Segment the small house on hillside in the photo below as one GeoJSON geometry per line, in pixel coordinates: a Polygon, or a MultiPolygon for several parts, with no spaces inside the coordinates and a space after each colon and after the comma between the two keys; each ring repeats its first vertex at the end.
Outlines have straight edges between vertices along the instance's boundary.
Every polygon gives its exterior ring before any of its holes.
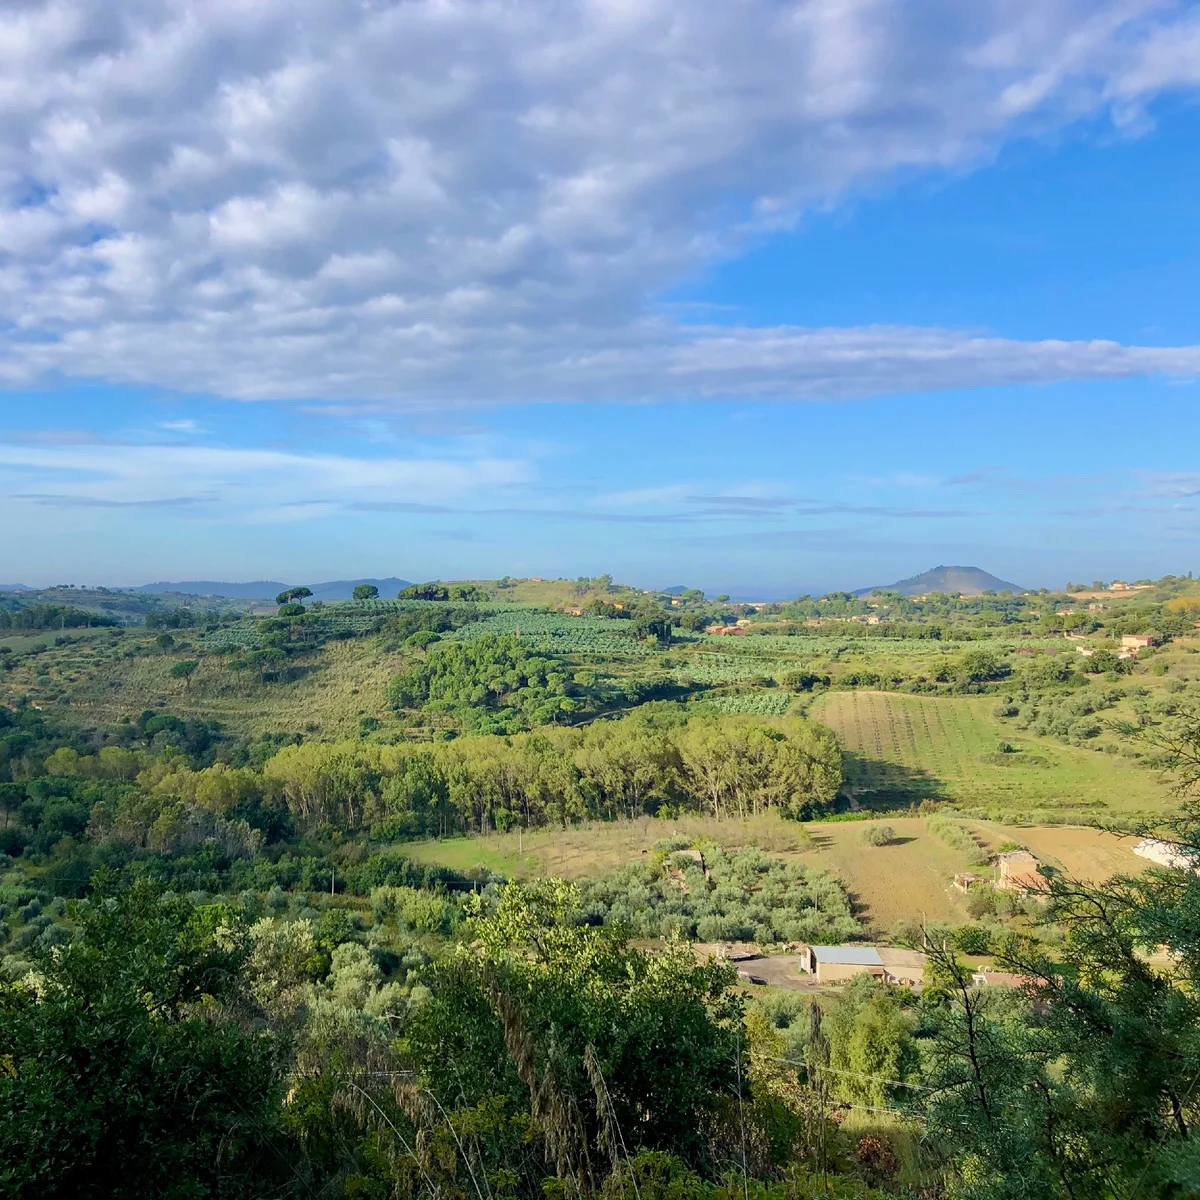
{"type": "Polygon", "coordinates": [[[1026,850],[1013,850],[996,856],[996,862],[999,872],[999,878],[996,885],[999,889],[1020,892],[1041,891],[1045,886],[1045,879],[1038,871],[1039,863],[1035,855],[1026,850]]]}
{"type": "Polygon", "coordinates": [[[966,892],[973,886],[985,881],[983,876],[973,872],[961,872],[954,875],[953,880],[954,886],[960,890],[966,892]]]}
{"type": "Polygon", "coordinates": [[[1121,647],[1129,649],[1139,649],[1152,647],[1158,645],[1158,640],[1153,635],[1147,634],[1126,634],[1121,636],[1121,647]]]}

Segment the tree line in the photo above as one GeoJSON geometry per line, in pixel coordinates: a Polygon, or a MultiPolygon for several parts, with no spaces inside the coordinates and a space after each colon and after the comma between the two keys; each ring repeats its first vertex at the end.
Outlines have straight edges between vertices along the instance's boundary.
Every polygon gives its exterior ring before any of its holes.
{"type": "Polygon", "coordinates": [[[69,605],[36,604],[15,609],[0,608],[0,630],[41,630],[92,627],[114,627],[122,623],[112,616],[92,612],[69,605]]]}
{"type": "Polygon", "coordinates": [[[664,729],[637,715],[578,728],[549,728],[508,738],[466,737],[443,743],[379,746],[363,742],[309,743],[283,748],[264,765],[264,781],[277,783],[291,812],[303,828],[333,821],[350,829],[383,823],[397,836],[447,835],[454,832],[499,830],[595,818],[696,811],[722,818],[750,816],[774,808],[791,817],[810,816],[833,803],[842,780],[841,752],[831,732],[802,719],[694,718],[664,729]]]}

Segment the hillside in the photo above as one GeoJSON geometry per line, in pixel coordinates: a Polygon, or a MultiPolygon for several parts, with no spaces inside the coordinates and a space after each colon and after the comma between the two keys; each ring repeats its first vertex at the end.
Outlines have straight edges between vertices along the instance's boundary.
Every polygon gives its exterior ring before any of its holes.
{"type": "Polygon", "coordinates": [[[988,590],[1019,593],[1026,589],[1003,580],[977,567],[969,566],[946,566],[942,565],[915,576],[887,585],[878,585],[857,590],[854,595],[865,596],[877,591],[895,592],[903,596],[917,596],[935,592],[946,593],[956,592],[968,596],[977,596],[988,590]]]}
{"type": "MultiPolygon", "coordinates": [[[[217,596],[239,599],[272,599],[280,592],[294,585],[278,581],[259,581],[241,583],[212,581],[159,582],[142,585],[130,590],[143,593],[177,593],[202,596],[217,596]]],[[[410,586],[410,581],[394,577],[381,579],[366,578],[305,584],[311,589],[313,598],[329,601],[351,599],[356,585],[367,584],[378,587],[381,595],[390,598],[403,588],[410,586]]]]}

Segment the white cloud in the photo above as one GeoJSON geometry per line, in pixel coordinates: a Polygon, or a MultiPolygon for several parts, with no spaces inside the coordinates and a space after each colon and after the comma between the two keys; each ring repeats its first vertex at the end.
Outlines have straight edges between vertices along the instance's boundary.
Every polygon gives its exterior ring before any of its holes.
{"type": "Polygon", "coordinates": [[[1142,494],[1148,496],[1181,499],[1200,497],[1200,472],[1147,472],[1143,474],[1145,488],[1142,494]]]}
{"type": "Polygon", "coordinates": [[[1006,340],[933,329],[694,329],[648,316],[647,299],[740,241],[896,170],[958,168],[987,156],[1005,138],[1052,129],[1105,109],[1128,125],[1160,89],[1196,87],[1200,25],[1192,8],[1161,0],[924,0],[744,0],[718,5],[676,0],[416,0],[347,4],[334,0],[29,0],[0,12],[0,347],[0,378],[16,383],[50,372],[245,397],[364,399],[418,406],[435,402],[711,394],[829,397],[998,382],[1196,371],[1198,351],[1006,340]]]}
{"type": "Polygon", "coordinates": [[[619,508],[655,504],[677,504],[683,501],[688,494],[696,490],[693,484],[677,484],[627,490],[599,495],[592,500],[593,505],[619,508]]]}
{"type": "Polygon", "coordinates": [[[235,516],[239,521],[298,520],[358,506],[437,503],[468,496],[488,496],[495,488],[526,482],[532,474],[526,461],[500,458],[454,459],[355,458],[338,455],[178,444],[98,446],[81,443],[57,446],[0,444],[0,492],[12,502],[71,508],[196,508],[210,516],[235,516]]]}

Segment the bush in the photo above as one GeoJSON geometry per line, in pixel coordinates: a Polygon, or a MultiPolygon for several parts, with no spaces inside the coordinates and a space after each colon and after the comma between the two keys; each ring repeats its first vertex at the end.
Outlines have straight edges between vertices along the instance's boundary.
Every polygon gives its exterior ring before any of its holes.
{"type": "Polygon", "coordinates": [[[856,1151],[856,1159],[872,1178],[889,1179],[898,1174],[900,1167],[898,1156],[888,1142],[876,1135],[866,1135],[860,1139],[856,1151]]]}
{"type": "Polygon", "coordinates": [[[969,855],[968,860],[972,865],[979,865],[987,861],[987,856],[975,840],[964,827],[943,816],[935,816],[927,819],[926,826],[929,832],[946,846],[969,855]]]}
{"type": "Polygon", "coordinates": [[[978,955],[984,955],[990,953],[992,946],[990,931],[981,925],[963,925],[954,931],[954,940],[959,949],[965,954],[978,955]]]}
{"type": "Polygon", "coordinates": [[[870,846],[881,847],[891,844],[895,839],[895,832],[893,827],[889,825],[876,825],[872,824],[865,827],[861,833],[861,839],[863,843],[870,846]]]}

